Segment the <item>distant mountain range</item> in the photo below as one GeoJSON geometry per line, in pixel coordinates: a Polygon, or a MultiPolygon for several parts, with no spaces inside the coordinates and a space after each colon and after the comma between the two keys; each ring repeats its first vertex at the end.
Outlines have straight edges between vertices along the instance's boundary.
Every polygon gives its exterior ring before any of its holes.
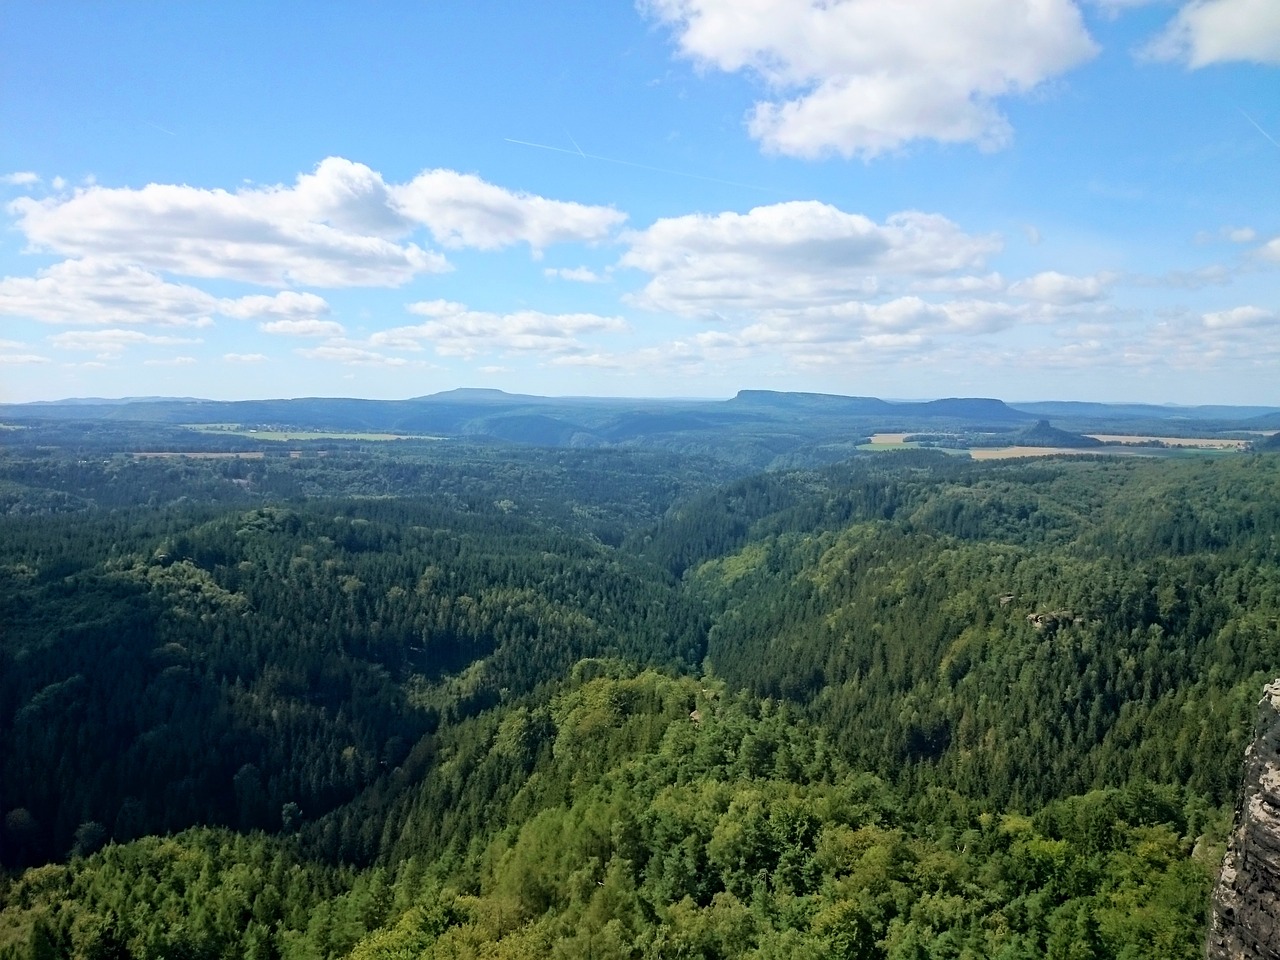
{"type": "Polygon", "coordinates": [[[648,447],[708,454],[757,466],[841,459],[873,433],[964,431],[1047,445],[1066,445],[1068,436],[1100,432],[1181,436],[1280,429],[1280,407],[1163,407],[1154,405],[1059,402],[1009,404],[994,398],[950,398],[922,401],[888,401],[881,398],[747,389],[728,400],[551,397],[511,394],[500,390],[463,388],[404,400],[313,398],[219,401],[184,398],[81,399],[0,406],[0,422],[67,429],[75,424],[91,422],[136,430],[150,424],[176,429],[225,423],[243,431],[316,431],[393,434],[510,442],[559,447],[648,447]]]}

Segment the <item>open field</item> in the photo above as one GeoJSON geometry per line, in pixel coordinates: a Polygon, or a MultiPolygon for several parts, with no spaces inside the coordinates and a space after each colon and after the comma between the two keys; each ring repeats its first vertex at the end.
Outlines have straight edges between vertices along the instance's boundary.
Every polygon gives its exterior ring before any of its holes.
{"type": "MultiPolygon", "coordinates": [[[[1049,447],[1014,445],[1003,447],[976,447],[965,449],[934,448],[947,453],[960,455],[967,454],[974,460],[984,460],[1072,455],[1173,457],[1222,454],[1238,452],[1246,447],[1247,441],[1218,438],[1178,438],[1098,434],[1096,438],[1110,445],[1103,447],[1049,447]],[[1147,445],[1152,441],[1159,441],[1161,446],[1147,445]]],[[[859,449],[871,451],[886,451],[922,448],[919,444],[905,442],[905,433],[879,433],[872,436],[869,444],[862,445],[859,449]]]]}
{"type": "Polygon", "coordinates": [[[1105,443],[1128,445],[1159,443],[1166,447],[1175,448],[1181,447],[1190,448],[1231,450],[1239,450],[1244,448],[1249,441],[1238,439],[1214,438],[1192,438],[1098,434],[1092,436],[1105,443]]]}
{"type": "Polygon", "coordinates": [[[905,433],[877,433],[870,436],[870,443],[861,445],[859,449],[880,451],[884,450],[916,449],[919,444],[905,443],[905,438],[911,434],[905,433]]]}
{"type": "Polygon", "coordinates": [[[1010,447],[973,448],[968,451],[973,460],[991,460],[1024,457],[1037,457],[1067,455],[1094,455],[1107,456],[1140,455],[1155,456],[1159,455],[1159,448],[1137,448],[1126,449],[1117,447],[1100,448],[1035,447],[1031,446],[1008,446],[1010,447]]]}

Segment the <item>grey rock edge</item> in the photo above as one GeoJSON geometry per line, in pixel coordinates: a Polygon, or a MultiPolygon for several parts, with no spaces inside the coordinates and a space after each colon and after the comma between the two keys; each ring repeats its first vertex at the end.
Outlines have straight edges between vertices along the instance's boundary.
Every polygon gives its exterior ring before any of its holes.
{"type": "Polygon", "coordinates": [[[1259,718],[1253,742],[1246,751],[1242,789],[1224,863],[1212,899],[1211,923],[1207,943],[1207,960],[1280,960],[1280,678],[1266,686],[1259,708],[1259,718]]]}

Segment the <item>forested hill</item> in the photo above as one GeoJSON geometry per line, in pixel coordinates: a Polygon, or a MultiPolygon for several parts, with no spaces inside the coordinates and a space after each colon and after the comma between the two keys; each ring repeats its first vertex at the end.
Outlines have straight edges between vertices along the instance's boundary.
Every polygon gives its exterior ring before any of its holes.
{"type": "Polygon", "coordinates": [[[826,467],[745,474],[724,460],[644,450],[538,448],[489,444],[331,447],[320,457],[91,458],[60,448],[0,450],[0,859],[0,957],[562,957],[1187,958],[1200,955],[1208,891],[1227,827],[1258,692],[1280,667],[1280,456],[1261,452],[1221,458],[972,462],[925,450],[857,455],[826,467]]]}

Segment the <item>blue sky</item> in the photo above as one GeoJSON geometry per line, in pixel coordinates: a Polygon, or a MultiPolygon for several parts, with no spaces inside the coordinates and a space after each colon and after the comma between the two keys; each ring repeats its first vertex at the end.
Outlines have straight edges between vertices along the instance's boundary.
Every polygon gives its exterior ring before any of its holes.
{"type": "Polygon", "coordinates": [[[157,395],[232,398],[303,396],[411,397],[467,385],[552,395],[726,396],[751,387],[910,398],[975,395],[1030,399],[1280,404],[1280,2],[1273,0],[660,0],[526,4],[500,2],[96,4],[21,0],[0,6],[0,401],[157,395]]]}

